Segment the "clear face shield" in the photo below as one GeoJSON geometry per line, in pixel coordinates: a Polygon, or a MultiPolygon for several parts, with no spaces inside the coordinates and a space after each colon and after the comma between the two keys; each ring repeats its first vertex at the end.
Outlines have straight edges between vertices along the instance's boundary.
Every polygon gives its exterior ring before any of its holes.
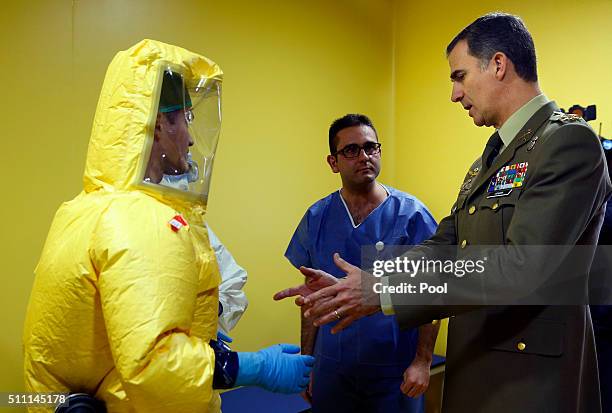
{"type": "Polygon", "coordinates": [[[154,184],[191,194],[201,199],[207,200],[210,186],[214,158],[219,135],[221,120],[221,82],[217,79],[202,78],[187,80],[179,73],[168,67],[163,73],[163,79],[150,159],[145,174],[144,181],[150,184],[154,184]]]}

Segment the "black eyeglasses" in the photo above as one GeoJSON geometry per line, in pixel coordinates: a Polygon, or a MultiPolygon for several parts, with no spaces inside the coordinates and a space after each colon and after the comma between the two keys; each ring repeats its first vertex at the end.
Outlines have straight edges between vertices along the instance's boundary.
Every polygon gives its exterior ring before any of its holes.
{"type": "Polygon", "coordinates": [[[352,144],[347,145],[343,148],[337,151],[332,155],[342,154],[346,158],[355,158],[359,156],[362,149],[368,157],[380,153],[381,149],[381,144],[376,142],[366,142],[364,145],[352,144]]]}

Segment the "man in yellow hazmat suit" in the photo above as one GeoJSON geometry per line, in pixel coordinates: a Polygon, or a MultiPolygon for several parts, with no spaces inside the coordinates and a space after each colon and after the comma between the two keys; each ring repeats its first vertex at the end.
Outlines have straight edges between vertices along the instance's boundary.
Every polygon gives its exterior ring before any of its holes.
{"type": "Polygon", "coordinates": [[[220,124],[221,70],[213,61],[183,49],[147,39],[130,48],[117,54],[108,69],[96,111],[86,163],[83,192],[59,208],[54,219],[36,273],[24,330],[24,362],[26,389],[30,392],[84,392],[104,401],[109,412],[220,412],[218,389],[242,385],[257,385],[276,392],[301,392],[307,384],[313,359],[299,354],[297,346],[277,345],[252,353],[234,353],[215,341],[217,330],[219,272],[203,221],[220,124]],[[171,176],[188,175],[188,184],[181,188],[170,184],[171,176]]]}

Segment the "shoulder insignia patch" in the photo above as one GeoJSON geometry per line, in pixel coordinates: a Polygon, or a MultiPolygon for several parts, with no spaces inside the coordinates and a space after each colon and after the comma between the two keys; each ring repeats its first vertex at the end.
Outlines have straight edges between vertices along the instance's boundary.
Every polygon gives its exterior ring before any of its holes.
{"type": "Polygon", "coordinates": [[[551,121],[556,122],[554,121],[565,123],[577,122],[583,119],[579,116],[575,114],[554,111],[550,118],[551,121]]]}

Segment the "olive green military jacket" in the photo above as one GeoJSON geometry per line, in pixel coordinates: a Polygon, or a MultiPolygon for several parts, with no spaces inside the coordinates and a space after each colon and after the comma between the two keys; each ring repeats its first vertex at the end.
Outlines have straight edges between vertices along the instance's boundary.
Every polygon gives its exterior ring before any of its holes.
{"type": "MultiPolygon", "coordinates": [[[[600,413],[598,376],[592,327],[588,307],[584,305],[562,306],[406,306],[406,296],[392,295],[391,299],[400,327],[408,328],[450,315],[443,408],[444,413],[482,412],[487,413],[547,412],[600,413]]],[[[427,254],[432,247],[443,245],[465,246],[470,245],[596,245],[605,210],[605,204],[612,190],[599,139],[582,119],[560,113],[553,101],[538,110],[489,168],[484,168],[480,159],[472,165],[462,185],[450,215],[442,220],[435,236],[410,252],[427,254]],[[523,172],[514,177],[514,188],[509,192],[501,174],[507,166],[523,172]]],[[[521,270],[516,257],[502,253],[493,264],[503,268],[521,270]]],[[[398,285],[409,278],[403,274],[389,276],[389,285],[398,285]]],[[[591,257],[573,265],[586,274],[590,266],[591,257]]]]}

